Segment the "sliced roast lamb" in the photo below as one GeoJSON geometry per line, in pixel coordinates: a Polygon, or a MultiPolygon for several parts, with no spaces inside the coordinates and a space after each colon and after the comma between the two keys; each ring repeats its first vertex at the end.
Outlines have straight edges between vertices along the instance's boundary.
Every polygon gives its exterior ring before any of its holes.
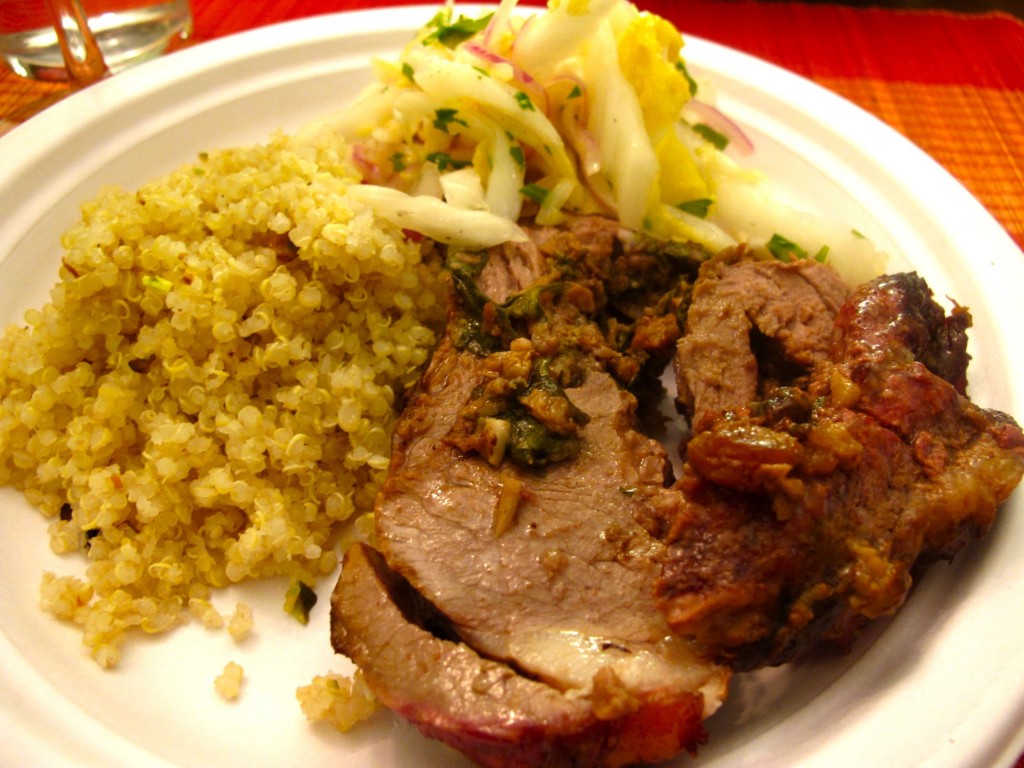
{"type": "MultiPolygon", "coordinates": [[[[653,762],[700,742],[703,735],[701,723],[708,704],[701,693],[667,681],[657,696],[648,695],[642,703],[630,702],[625,686],[607,671],[595,681],[589,696],[533,679],[509,663],[485,657],[453,633],[446,618],[384,564],[380,554],[361,544],[347,551],[342,574],[332,599],[332,643],[363,669],[365,678],[381,701],[414,724],[428,737],[436,738],[465,753],[479,765],[497,768],[533,768],[537,766],[623,765],[636,762],[653,762]]],[[[721,696],[720,690],[711,690],[710,696],[721,696]]]]}
{"type": "Polygon", "coordinates": [[[677,340],[694,254],[652,251],[644,242],[630,241],[606,220],[576,219],[566,230],[537,229],[530,245],[498,248],[482,261],[477,253],[449,255],[456,298],[447,331],[397,423],[389,476],[375,506],[378,556],[357,549],[347,557],[334,603],[335,648],[355,659],[378,696],[425,732],[452,745],[483,765],[604,766],[664,760],[701,742],[703,720],[723,699],[728,672],[697,657],[688,642],[673,638],[654,598],[654,585],[665,559],[666,548],[647,528],[666,489],[667,454],[661,445],[637,431],[634,398],[623,386],[634,382],[650,360],[668,355],[677,340]],[[420,622],[446,631],[426,631],[410,618],[408,595],[442,621],[420,622]],[[387,630],[374,624],[386,614],[387,630]]]}
{"type": "Polygon", "coordinates": [[[396,424],[391,466],[376,506],[376,551],[360,544],[349,551],[332,602],[332,643],[359,666],[377,697],[429,736],[442,740],[484,766],[615,766],[664,760],[702,743],[703,721],[722,702],[731,670],[784,662],[825,636],[848,632],[863,621],[896,610],[907,594],[913,569],[933,557],[949,557],[985,530],[1024,470],[1024,436],[1010,417],[974,406],[965,398],[967,312],[957,309],[947,318],[915,274],[880,279],[851,295],[832,270],[809,260],[786,265],[733,250],[710,259],[697,248],[649,244],[604,219],[586,217],[559,228],[535,228],[528,243],[448,256],[453,288],[449,326],[396,424]],[[657,371],[675,348],[682,408],[694,419],[680,479],[672,485],[667,452],[639,429],[633,388],[657,371]]]}
{"type": "Polygon", "coordinates": [[[907,596],[915,567],[936,558],[948,558],[989,529],[998,509],[1024,473],[1024,435],[1010,416],[978,407],[965,398],[967,312],[957,307],[948,318],[916,273],[882,277],[858,289],[841,308],[827,359],[814,366],[808,390],[781,387],[759,401],[709,415],[687,446],[687,457],[669,533],[671,555],[657,589],[660,602],[673,631],[696,639],[718,659],[740,670],[784,662],[825,634],[848,631],[863,621],[894,612],[907,596]]]}
{"type": "Polygon", "coordinates": [[[777,386],[798,384],[816,364],[826,359],[835,316],[850,290],[832,267],[810,259],[789,262],[755,259],[742,249],[732,249],[719,254],[702,265],[686,320],[686,331],[679,343],[676,357],[678,398],[686,413],[697,422],[705,412],[715,413],[736,406],[745,406],[777,386]]]}

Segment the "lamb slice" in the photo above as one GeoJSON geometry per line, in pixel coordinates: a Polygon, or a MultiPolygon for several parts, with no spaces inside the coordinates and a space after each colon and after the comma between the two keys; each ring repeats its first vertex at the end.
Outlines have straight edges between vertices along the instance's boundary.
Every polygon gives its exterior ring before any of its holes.
{"type": "Polygon", "coordinates": [[[886,276],[859,288],[840,309],[828,360],[816,365],[809,389],[779,388],[768,399],[718,414],[690,441],[670,534],[670,555],[656,591],[672,630],[697,640],[716,658],[742,670],[787,661],[825,635],[841,633],[900,608],[917,569],[937,558],[949,558],[986,531],[1024,473],[1024,435],[1010,416],[976,406],[965,397],[967,312],[957,307],[948,318],[917,274],[886,276]]]}
{"type": "Polygon", "coordinates": [[[755,259],[742,249],[732,249],[702,264],[686,319],[686,332],[677,345],[676,360],[678,398],[684,410],[699,427],[700,415],[706,411],[717,412],[733,406],[744,406],[775,386],[792,383],[826,358],[835,315],[850,291],[833,268],[812,259],[789,262],[755,259]]]}
{"type": "Polygon", "coordinates": [[[526,241],[508,242],[491,249],[477,281],[479,289],[491,300],[501,302],[535,284],[543,276],[550,273],[556,266],[553,261],[565,257],[592,274],[607,272],[616,252],[621,246],[621,237],[625,234],[617,220],[596,216],[569,217],[564,227],[524,225],[523,230],[529,236],[526,241]]]}
{"type": "Polygon", "coordinates": [[[526,676],[509,664],[485,658],[445,630],[448,621],[384,564],[380,554],[360,543],[347,551],[341,576],[332,596],[332,645],[363,669],[366,681],[385,705],[414,724],[425,736],[443,741],[482,765],[506,768],[621,765],[662,760],[703,740],[700,723],[705,704],[700,694],[668,686],[641,702],[622,701],[622,690],[611,675],[605,675],[599,697],[603,703],[594,707],[595,697],[580,697],[526,676]]]}
{"type": "Polygon", "coordinates": [[[371,608],[356,596],[372,588],[366,568],[353,565],[361,555],[349,552],[335,602],[336,649],[354,660],[379,698],[429,736],[448,743],[482,765],[610,766],[663,760],[698,745],[703,737],[702,721],[723,699],[728,672],[701,660],[686,643],[673,638],[651,595],[664,550],[632,517],[646,512],[642,500],[659,488],[664,457],[656,445],[623,427],[633,403],[608,375],[595,371],[571,397],[592,416],[582,435],[584,459],[539,473],[496,468],[445,443],[456,405],[477,385],[481,358],[441,344],[418,392],[404,410],[391,471],[377,505],[377,538],[388,565],[416,599],[441,615],[448,632],[439,637],[408,626],[379,625],[385,612],[381,597],[371,608]],[[508,530],[495,532],[495,511],[508,486],[514,486],[519,505],[508,530]],[[616,454],[631,458],[617,467],[616,454]]]}
{"type": "MultiPolygon", "coordinates": [[[[577,646],[608,641],[622,647],[658,647],[669,633],[650,592],[665,550],[636,520],[649,516],[649,497],[664,492],[665,453],[659,444],[642,436],[633,427],[634,399],[602,371],[590,371],[581,386],[567,390],[568,397],[591,418],[580,433],[581,447],[577,460],[555,463],[538,472],[512,464],[496,467],[445,442],[459,409],[483,379],[485,360],[442,343],[397,428],[390,473],[377,501],[377,542],[388,563],[452,621],[461,636],[487,655],[516,661],[523,669],[568,687],[585,687],[597,668],[586,662],[577,646]],[[502,496],[515,487],[515,517],[502,532],[496,517],[502,496]]],[[[605,654],[594,657],[594,664],[604,665],[605,654]]]]}
{"type": "MultiPolygon", "coordinates": [[[[697,695],[702,702],[697,720],[712,714],[724,697],[727,671],[704,662],[687,643],[673,638],[652,594],[666,553],[663,545],[638,522],[653,516],[654,497],[664,493],[665,451],[633,428],[634,399],[603,371],[590,371],[580,386],[567,391],[571,400],[591,417],[580,433],[581,447],[577,459],[553,464],[540,471],[510,466],[496,467],[445,442],[460,407],[480,383],[483,359],[442,342],[398,425],[389,476],[376,502],[377,543],[388,565],[447,618],[459,639],[480,656],[507,664],[524,674],[586,704],[592,714],[605,711],[607,680],[612,680],[627,709],[621,716],[678,695],[697,695]],[[495,519],[509,493],[514,495],[514,517],[505,527],[495,519]]],[[[544,727],[553,751],[574,735],[544,727]]],[[[601,719],[619,719],[613,709],[601,719]]],[[[697,733],[696,722],[683,729],[697,733]]]]}
{"type": "MultiPolygon", "coordinates": [[[[621,356],[609,349],[597,321],[603,297],[599,279],[612,271],[618,229],[605,226],[580,238],[582,219],[566,230],[545,228],[533,231],[530,245],[501,247],[480,269],[475,291],[461,287],[447,332],[396,426],[389,476],[376,502],[377,542],[387,562],[453,622],[460,636],[490,657],[513,661],[519,668],[562,687],[588,691],[595,673],[608,663],[610,647],[625,655],[621,667],[639,675],[635,657],[664,658],[678,674],[677,643],[665,643],[668,631],[651,593],[665,550],[641,522],[653,518],[652,498],[666,492],[667,453],[636,429],[636,401],[603,366],[621,356]],[[464,418],[466,406],[480,398],[479,391],[533,374],[519,371],[542,362],[574,369],[564,382],[566,401],[587,420],[571,427],[578,447],[574,458],[552,461],[542,468],[509,461],[489,461],[467,450],[480,436],[462,432],[475,429],[490,402],[464,418]],[[540,302],[514,330],[496,321],[491,326],[512,339],[507,350],[481,354],[478,348],[458,346],[466,319],[481,318],[479,336],[493,336],[487,325],[511,290],[550,289],[558,280],[562,287],[540,302]]],[[[662,671],[648,678],[660,688],[662,671]]]]}
{"type": "MultiPolygon", "coordinates": [[[[399,671],[366,652],[358,660],[373,688],[426,731],[481,759],[475,733],[492,728],[487,715],[473,716],[461,703],[477,696],[460,670],[482,658],[528,680],[573,702],[572,715],[547,718],[547,704],[537,710],[519,705],[520,682],[493,690],[494,707],[514,712],[517,730],[491,733],[487,761],[518,763],[522,733],[533,733],[545,760],[574,765],[618,765],[639,760],[661,760],[697,745],[703,721],[724,698],[728,670],[705,662],[688,642],[673,638],[652,594],[667,550],[647,526],[666,487],[667,453],[636,429],[636,400],[620,383],[632,379],[639,361],[672,335],[651,331],[658,318],[645,311],[637,319],[646,323],[639,357],[633,358],[636,333],[627,339],[626,350],[611,346],[599,320],[607,301],[601,282],[618,257],[637,258],[653,276],[671,260],[628,253],[604,225],[600,237],[581,242],[578,222],[566,231],[541,230],[528,244],[500,248],[482,264],[470,255],[449,254],[457,289],[447,330],[396,425],[389,473],[375,504],[376,540],[385,566],[445,620],[445,642],[458,647],[459,664],[440,665],[431,673],[454,697],[430,710],[396,703],[421,697],[399,671]],[[485,426],[496,420],[513,430],[532,419],[549,429],[522,456],[510,439],[511,461],[492,449],[485,426]],[[580,724],[600,721],[600,749],[580,753],[580,724]]],[[[367,628],[342,610],[337,616],[343,653],[374,645],[367,628]]],[[[369,576],[342,575],[353,591],[369,576]]],[[[405,635],[408,654],[419,654],[420,643],[405,635]]],[[[675,312],[673,302],[657,302],[675,312]]]]}

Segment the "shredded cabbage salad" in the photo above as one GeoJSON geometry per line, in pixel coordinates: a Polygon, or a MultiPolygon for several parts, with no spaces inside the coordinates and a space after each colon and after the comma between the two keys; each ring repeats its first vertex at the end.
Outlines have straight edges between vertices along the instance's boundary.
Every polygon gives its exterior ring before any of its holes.
{"type": "Polygon", "coordinates": [[[452,3],[443,7],[393,61],[374,61],[374,81],[351,106],[325,122],[345,135],[365,183],[357,193],[380,215],[406,229],[446,243],[479,249],[525,237],[517,222],[528,216],[540,224],[558,224],[568,214],[602,214],[617,218],[623,226],[662,239],[698,242],[714,252],[742,242],[782,259],[813,258],[831,261],[852,284],[878,274],[882,259],[870,242],[849,226],[795,211],[775,198],[765,176],[741,166],[736,159],[754,150],[744,133],[705,98],[682,57],[683,37],[672,24],[623,0],[550,0],[547,9],[523,14],[514,0],[503,0],[493,11],[479,17],[462,15],[452,3]]]}

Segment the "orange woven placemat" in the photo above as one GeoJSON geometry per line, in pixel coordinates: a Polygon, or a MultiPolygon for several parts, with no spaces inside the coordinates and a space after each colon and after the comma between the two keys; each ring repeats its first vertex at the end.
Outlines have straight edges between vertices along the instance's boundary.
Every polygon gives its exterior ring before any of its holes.
{"type": "Polygon", "coordinates": [[[966,85],[947,85],[895,82],[850,78],[818,78],[822,84],[873,113],[912,140],[963,183],[1003,225],[1019,245],[1024,249],[1024,91],[1010,91],[966,85]]]}

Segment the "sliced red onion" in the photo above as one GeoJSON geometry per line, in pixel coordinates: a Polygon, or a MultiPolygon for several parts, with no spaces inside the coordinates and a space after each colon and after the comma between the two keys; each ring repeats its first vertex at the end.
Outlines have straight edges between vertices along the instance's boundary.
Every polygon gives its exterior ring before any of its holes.
{"type": "Polygon", "coordinates": [[[535,78],[510,59],[487,48],[477,42],[467,42],[463,47],[469,53],[491,64],[506,65],[510,67],[517,82],[526,87],[539,87],[535,78]]]}
{"type": "MultiPolygon", "coordinates": [[[[600,168],[599,149],[596,139],[586,126],[587,115],[589,107],[585,84],[578,79],[570,76],[563,76],[551,82],[546,89],[552,104],[562,104],[561,113],[557,116],[563,134],[569,144],[577,154],[582,175],[587,176],[598,172],[600,168]],[[565,89],[570,93],[574,88],[579,89],[580,95],[571,99],[556,96],[556,89],[565,89]]],[[[552,114],[553,121],[557,117],[552,114]]]]}
{"type": "Polygon", "coordinates": [[[601,168],[600,149],[597,139],[586,127],[589,104],[586,85],[582,80],[571,75],[561,75],[547,84],[545,90],[555,110],[560,104],[562,108],[558,115],[551,114],[552,120],[556,120],[567,143],[576,155],[580,179],[598,206],[611,216],[616,214],[616,205],[612,191],[605,178],[600,175],[601,168]],[[575,89],[579,89],[579,95],[570,99],[567,95],[575,89]]]}
{"type": "MultiPolygon", "coordinates": [[[[581,100],[587,104],[587,90],[584,81],[580,78],[571,74],[562,74],[553,78],[544,86],[546,91],[550,94],[562,89],[570,93],[575,89],[579,91],[579,95],[572,98],[581,100]]],[[[568,96],[561,100],[568,101],[568,96]]],[[[554,96],[551,100],[557,100],[554,96]]]]}
{"type": "Polygon", "coordinates": [[[463,47],[467,52],[490,63],[497,64],[505,64],[512,68],[516,80],[524,85],[533,85],[537,82],[530,74],[506,57],[492,51],[479,43],[473,42],[466,42],[463,47]]]}
{"type": "Polygon", "coordinates": [[[512,50],[514,55],[515,49],[519,42],[526,39],[531,34],[531,29],[535,24],[536,15],[531,15],[526,18],[518,32],[514,38],[512,44],[512,50]]]}
{"type": "Polygon", "coordinates": [[[465,51],[490,64],[506,65],[511,68],[515,82],[519,84],[537,108],[545,114],[548,113],[548,99],[543,89],[534,77],[510,59],[494,52],[476,42],[471,41],[462,45],[465,51]]]}
{"type": "Polygon", "coordinates": [[[375,182],[380,183],[382,178],[379,165],[371,159],[364,146],[360,141],[352,145],[351,150],[351,156],[353,163],[359,171],[364,182],[375,182]]]}
{"type": "Polygon", "coordinates": [[[604,177],[597,175],[584,175],[583,180],[584,184],[597,204],[607,213],[613,216],[617,216],[617,205],[614,198],[614,194],[604,177]]]}
{"type": "Polygon", "coordinates": [[[754,149],[753,142],[736,123],[715,107],[693,98],[685,105],[696,114],[701,122],[727,138],[731,147],[740,155],[749,155],[754,149]]]}
{"type": "Polygon", "coordinates": [[[489,22],[484,29],[481,38],[481,42],[484,47],[489,47],[496,30],[498,13],[494,13],[489,22]]]}
{"type": "Polygon", "coordinates": [[[509,27],[509,19],[512,9],[515,5],[514,1],[509,3],[503,2],[499,5],[498,9],[493,13],[481,36],[481,40],[484,47],[489,49],[496,34],[500,33],[500,27],[509,27]]]}

